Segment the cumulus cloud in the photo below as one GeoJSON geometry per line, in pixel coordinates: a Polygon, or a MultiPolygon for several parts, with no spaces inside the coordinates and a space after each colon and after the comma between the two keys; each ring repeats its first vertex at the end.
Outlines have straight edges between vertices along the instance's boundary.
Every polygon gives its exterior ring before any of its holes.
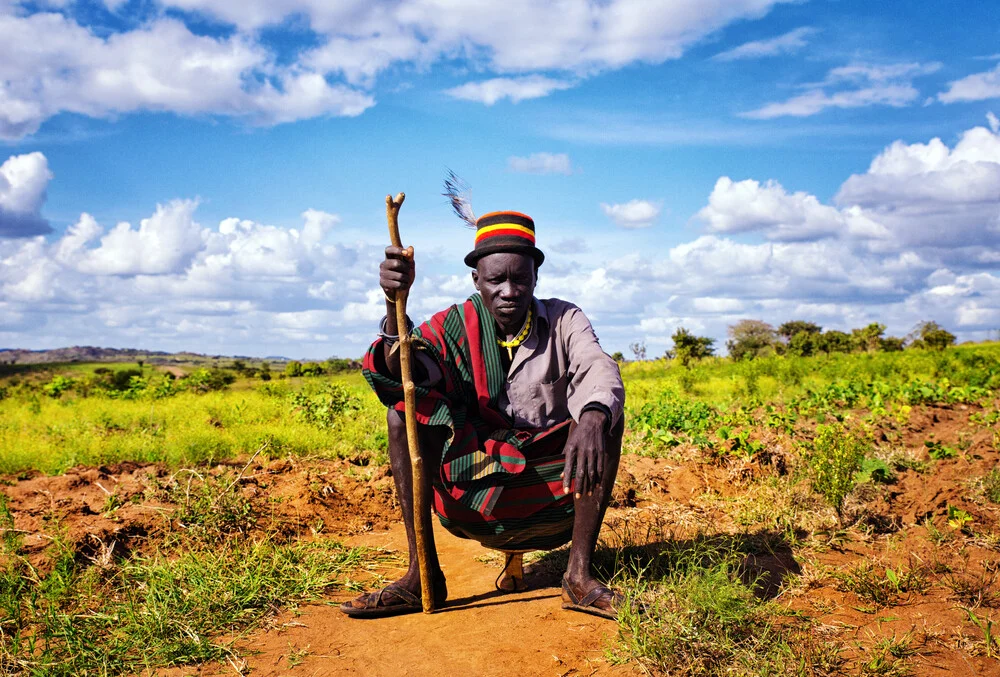
{"type": "MultiPolygon", "coordinates": [[[[995,244],[1000,240],[1000,135],[993,129],[976,127],[964,132],[952,149],[936,138],[927,143],[906,144],[900,141],[893,143],[875,158],[866,173],[851,176],[844,182],[835,198],[836,204],[857,206],[884,226],[889,234],[887,240],[898,246],[936,247],[951,250],[995,244]]],[[[970,256],[987,264],[992,256],[989,250],[981,251],[970,256]]]]}
{"type": "Polygon", "coordinates": [[[471,82],[446,90],[445,93],[454,98],[478,102],[490,106],[503,99],[509,99],[514,103],[529,99],[544,97],[554,91],[568,89],[574,86],[573,82],[565,80],[558,80],[539,75],[514,78],[493,78],[485,81],[471,82]]]}
{"type": "Polygon", "coordinates": [[[802,192],[790,194],[778,183],[772,180],[762,184],[755,180],[732,181],[729,177],[720,177],[709,197],[709,204],[698,212],[697,218],[704,222],[709,231],[721,233],[736,233],[754,231],[762,231],[769,240],[809,240],[836,235],[845,228],[844,219],[837,209],[820,203],[816,197],[802,192]]]}
{"type": "Polygon", "coordinates": [[[26,16],[0,15],[0,137],[17,138],[36,131],[45,119],[64,111],[97,117],[142,110],[243,117],[257,124],[273,124],[322,115],[356,116],[375,103],[370,95],[342,84],[329,84],[322,74],[295,66],[277,66],[271,54],[250,38],[237,34],[224,39],[193,34],[181,21],[163,17],[135,30],[102,37],[62,15],[49,13],[26,16]]]}
{"type": "Polygon", "coordinates": [[[47,186],[52,177],[46,158],[40,151],[28,154],[11,156],[0,167],[0,238],[9,237],[27,237],[49,233],[52,230],[48,222],[41,215],[41,208],[45,200],[47,186]]]}
{"type": "MultiPolygon", "coordinates": [[[[545,96],[596,73],[636,63],[658,63],[680,57],[686,48],[733,21],[758,18],[784,0],[736,0],[724,3],[693,3],[679,11],[675,4],[623,1],[470,3],[457,0],[406,0],[396,3],[244,0],[162,0],[157,5],[165,12],[139,27],[113,32],[91,30],[60,3],[37,3],[34,7],[56,11],[4,13],[0,18],[0,138],[20,138],[36,131],[45,120],[64,111],[100,118],[142,110],[237,117],[255,124],[269,125],[326,115],[355,116],[376,104],[370,91],[380,74],[393,67],[424,69],[444,59],[464,59],[477,70],[497,76],[447,90],[452,97],[492,104],[502,99],[517,101],[545,96]],[[291,19],[306,24],[318,42],[287,63],[261,38],[262,29],[281,26],[291,19]],[[184,21],[202,25],[206,18],[227,25],[226,37],[213,37],[191,29],[184,21]]],[[[118,0],[105,0],[112,12],[123,4],[118,0]]]]}
{"type": "MultiPolygon", "coordinates": [[[[626,350],[630,342],[644,338],[653,356],[669,346],[677,325],[721,339],[728,325],[746,316],[773,322],[805,318],[829,328],[847,329],[880,320],[896,335],[906,334],[918,320],[935,319],[964,338],[981,338],[1000,325],[1000,138],[992,125],[967,129],[951,146],[937,139],[919,143],[894,142],[874,156],[867,170],[846,178],[832,202],[765,179],[719,178],[696,217],[706,231],[663,250],[629,252],[593,233],[586,248],[553,230],[552,262],[543,268],[537,295],[564,297],[586,309],[608,350],[626,350]],[[561,264],[558,254],[572,257],[575,265],[561,264]]],[[[234,217],[215,224],[199,224],[195,201],[166,202],[137,224],[104,226],[85,214],[62,235],[0,240],[0,345],[51,346],[85,342],[245,354],[360,355],[385,307],[375,278],[384,245],[342,241],[340,219],[334,214],[308,209],[294,228],[234,217]]],[[[413,296],[413,318],[423,318],[472,292],[468,276],[457,261],[453,267],[424,265],[413,296]]],[[[641,200],[601,207],[633,224],[647,220],[660,206],[641,200]]]]}
{"type": "Polygon", "coordinates": [[[680,8],[674,3],[650,3],[627,0],[588,1],[572,3],[519,0],[503,3],[475,3],[458,0],[409,0],[393,4],[363,2],[359,0],[332,3],[321,0],[294,0],[279,3],[266,0],[166,0],[165,5],[210,15],[248,31],[280,23],[293,14],[307,17],[311,27],[323,36],[346,36],[355,51],[367,51],[370,41],[381,45],[380,52],[391,57],[403,52],[410,59],[419,49],[410,39],[421,42],[427,59],[463,51],[472,52],[496,72],[523,72],[553,70],[568,70],[581,73],[639,62],[656,63],[681,56],[685,48],[735,20],[759,18],[783,0],[734,0],[724,3],[693,3],[680,8]]]}
{"type": "Polygon", "coordinates": [[[1000,63],[994,69],[985,72],[973,74],[949,83],[947,90],[938,94],[937,99],[944,103],[966,102],[1000,98],[1000,63]]]}
{"type": "Polygon", "coordinates": [[[526,157],[513,156],[508,158],[508,167],[510,171],[521,173],[538,174],[560,174],[569,175],[573,173],[573,168],[568,154],[562,153],[556,154],[544,152],[539,152],[526,157]]]}
{"type": "Polygon", "coordinates": [[[631,229],[645,228],[651,226],[659,216],[662,208],[662,204],[640,199],[634,199],[624,203],[613,204],[603,203],[600,206],[604,214],[620,227],[631,229]]]}
{"type": "Polygon", "coordinates": [[[809,37],[815,34],[817,30],[810,27],[800,27],[782,35],[768,39],[748,42],[715,55],[713,59],[719,61],[730,61],[761,58],[793,53],[807,45],[809,37]]]}
{"type": "Polygon", "coordinates": [[[942,66],[938,63],[902,63],[888,65],[854,64],[832,69],[822,82],[805,85],[806,91],[785,101],[769,103],[757,109],[742,113],[742,117],[753,119],[770,119],[787,116],[804,117],[815,115],[829,108],[848,109],[875,106],[903,107],[912,104],[919,96],[919,92],[912,84],[913,79],[936,72],[942,66]]]}
{"type": "MultiPolygon", "coordinates": [[[[376,275],[381,246],[335,242],[339,216],[315,210],[304,211],[299,227],[280,227],[238,218],[225,219],[214,227],[202,227],[196,220],[197,201],[179,199],[159,206],[135,228],[125,223],[106,229],[86,213],[61,236],[50,241],[43,237],[0,241],[0,310],[4,318],[0,331],[1,344],[25,344],[23,331],[43,327],[44,334],[26,343],[32,347],[91,343],[106,345],[158,345],[175,349],[264,354],[290,353],[296,356],[326,356],[341,348],[343,335],[358,331],[370,339],[376,321],[384,311],[384,300],[377,288],[376,275]],[[7,321],[16,317],[20,331],[7,321]]],[[[350,355],[360,354],[360,344],[354,344],[350,355]]],[[[418,299],[414,312],[422,311],[418,299]]]]}

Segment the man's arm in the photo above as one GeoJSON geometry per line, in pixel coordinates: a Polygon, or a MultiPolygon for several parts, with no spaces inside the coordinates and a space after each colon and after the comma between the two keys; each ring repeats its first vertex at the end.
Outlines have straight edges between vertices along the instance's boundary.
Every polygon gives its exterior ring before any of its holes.
{"type": "Polygon", "coordinates": [[[567,389],[567,403],[570,414],[577,423],[566,446],[566,460],[563,476],[564,490],[568,491],[571,479],[576,479],[575,493],[578,498],[585,493],[589,496],[599,484],[604,471],[606,441],[610,430],[621,418],[624,405],[624,388],[618,366],[602,349],[589,321],[579,308],[571,305],[558,319],[557,331],[561,334],[567,350],[568,369],[571,379],[567,389]]]}

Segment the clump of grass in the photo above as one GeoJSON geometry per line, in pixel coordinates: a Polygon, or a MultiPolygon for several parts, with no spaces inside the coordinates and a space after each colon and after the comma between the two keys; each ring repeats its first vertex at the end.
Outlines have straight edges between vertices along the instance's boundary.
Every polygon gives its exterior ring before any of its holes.
{"type": "Polygon", "coordinates": [[[893,606],[901,593],[923,593],[929,588],[929,581],[926,571],[920,566],[897,570],[890,568],[883,569],[868,561],[864,561],[844,572],[834,574],[838,581],[838,588],[843,591],[851,591],[863,600],[880,607],[893,606]]]}
{"type": "Polygon", "coordinates": [[[772,606],[757,599],[750,588],[739,579],[735,558],[727,558],[708,567],[681,568],[656,581],[636,577],[618,583],[626,592],[627,603],[619,613],[619,643],[610,656],[613,661],[635,660],[651,672],[682,675],[752,673],[789,661],[793,654],[784,635],[775,623],[776,611],[772,606]]]}
{"type": "Polygon", "coordinates": [[[313,599],[330,589],[358,589],[356,574],[388,559],[387,553],[359,548],[348,548],[331,540],[285,545],[268,540],[232,539],[221,543],[190,544],[187,548],[129,557],[111,574],[81,567],[69,552],[61,556],[51,574],[40,578],[24,559],[0,573],[0,674],[16,675],[134,674],[143,670],[226,659],[235,655],[233,644],[241,634],[278,609],[313,599]]]}
{"type": "Polygon", "coordinates": [[[991,502],[1000,504],[1000,468],[995,468],[986,475],[974,481],[974,488],[986,499],[991,502]]]}
{"type": "Polygon", "coordinates": [[[807,452],[806,457],[814,489],[823,496],[836,512],[839,522],[843,523],[843,513],[844,501],[857,484],[857,475],[872,444],[866,436],[838,424],[818,426],[816,436],[807,452]]]}
{"type": "Polygon", "coordinates": [[[623,520],[613,526],[616,546],[599,548],[594,566],[601,578],[608,579],[627,598],[619,611],[619,634],[617,643],[607,651],[610,660],[617,663],[636,662],[648,673],[680,675],[785,673],[797,663],[790,633],[778,622],[779,608],[755,595],[756,581],[745,581],[744,553],[726,538],[698,535],[684,541],[667,536],[664,523],[636,524],[623,520]]]}
{"type": "Polygon", "coordinates": [[[978,573],[968,572],[950,572],[943,577],[942,582],[964,606],[973,608],[986,607],[994,607],[1000,605],[1000,589],[997,588],[997,584],[1000,579],[1000,571],[995,569],[991,571],[985,569],[978,573]]]}
{"type": "Polygon", "coordinates": [[[895,635],[877,640],[871,647],[866,658],[861,661],[859,668],[859,674],[863,677],[905,677],[913,672],[907,664],[906,659],[916,653],[912,633],[907,633],[898,640],[895,635]]]}

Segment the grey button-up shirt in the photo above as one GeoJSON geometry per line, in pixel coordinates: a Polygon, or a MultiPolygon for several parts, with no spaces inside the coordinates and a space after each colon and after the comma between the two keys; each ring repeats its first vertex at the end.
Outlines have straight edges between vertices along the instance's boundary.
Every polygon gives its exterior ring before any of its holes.
{"type": "MultiPolygon", "coordinates": [[[[517,428],[547,428],[571,418],[578,421],[586,405],[596,403],[605,406],[611,413],[610,427],[616,425],[622,416],[624,404],[624,388],[618,365],[601,347],[591,324],[580,308],[571,303],[557,299],[534,299],[535,318],[529,336],[516,351],[508,374],[504,392],[499,403],[514,420],[517,428]]],[[[440,379],[440,372],[429,357],[418,354],[427,371],[430,386],[440,379]]]]}

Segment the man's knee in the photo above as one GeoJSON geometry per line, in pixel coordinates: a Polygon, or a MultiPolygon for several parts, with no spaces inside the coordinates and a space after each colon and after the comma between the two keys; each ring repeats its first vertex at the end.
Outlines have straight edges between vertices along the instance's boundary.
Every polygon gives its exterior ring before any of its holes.
{"type": "Polygon", "coordinates": [[[401,441],[405,443],[406,437],[406,428],[405,417],[403,413],[399,412],[392,408],[387,408],[387,422],[388,434],[390,441],[401,441]]]}

